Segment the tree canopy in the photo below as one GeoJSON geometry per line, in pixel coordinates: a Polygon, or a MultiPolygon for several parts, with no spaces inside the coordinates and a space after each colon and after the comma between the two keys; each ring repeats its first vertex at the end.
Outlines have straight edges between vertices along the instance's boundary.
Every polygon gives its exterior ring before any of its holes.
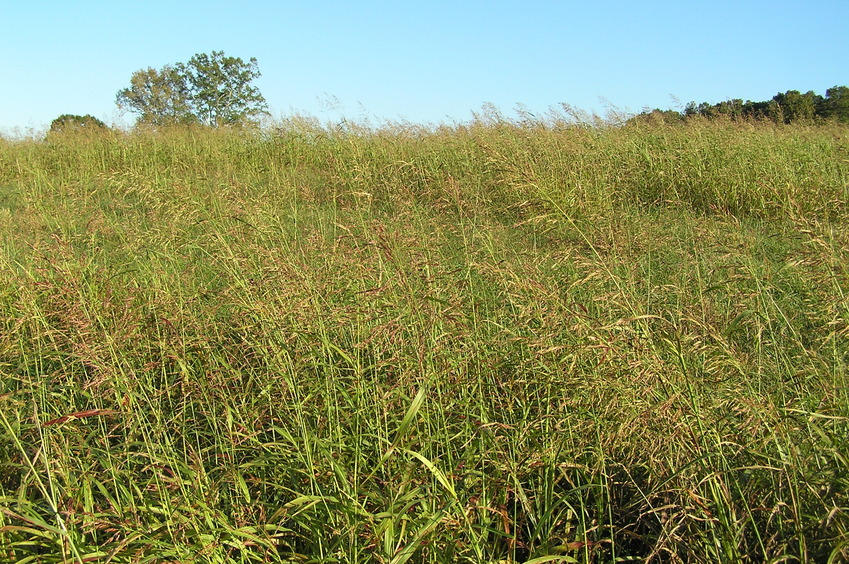
{"type": "Polygon", "coordinates": [[[137,71],[131,76],[130,87],[117,92],[116,103],[120,108],[137,114],[137,123],[158,126],[195,123],[197,119],[193,113],[185,79],[176,68],[166,65],[160,70],[149,68],[137,71]]]}
{"type": "Polygon", "coordinates": [[[137,123],[160,126],[165,125],[202,124],[211,126],[242,125],[253,122],[261,115],[267,112],[267,103],[257,87],[251,83],[261,76],[256,58],[252,58],[246,63],[241,58],[225,56],[224,51],[214,51],[210,54],[196,54],[188,62],[165,66],[159,70],[151,68],[136,71],[131,77],[130,86],[117,93],[116,102],[119,107],[137,115],[137,123]]]}
{"type": "Polygon", "coordinates": [[[732,99],[714,104],[689,102],[681,113],[671,110],[662,111],[658,109],[645,112],[638,117],[642,119],[648,117],[661,118],[665,121],[675,121],[676,116],[681,119],[696,116],[711,118],[728,117],[735,119],[747,118],[762,119],[769,119],[779,123],[789,123],[809,121],[821,119],[831,119],[849,124],[849,86],[836,86],[827,90],[824,97],[812,91],[802,93],[797,90],[790,90],[783,93],[778,93],[770,100],[757,102],[749,100],[732,99]]]}
{"type": "Polygon", "coordinates": [[[50,133],[59,133],[84,130],[91,131],[108,129],[108,127],[104,122],[93,116],[87,114],[84,116],[69,114],[64,114],[51,121],[50,133]]]}

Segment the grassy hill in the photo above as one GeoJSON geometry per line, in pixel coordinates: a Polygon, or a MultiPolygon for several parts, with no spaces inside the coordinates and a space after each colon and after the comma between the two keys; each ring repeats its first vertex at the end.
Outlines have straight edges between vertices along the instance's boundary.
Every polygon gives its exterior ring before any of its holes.
{"type": "Polygon", "coordinates": [[[51,136],[47,141],[0,141],[0,560],[11,562],[653,562],[845,561],[849,556],[849,131],[845,125],[787,126],[695,120],[673,125],[648,121],[618,127],[482,119],[467,125],[426,129],[409,126],[325,128],[297,119],[262,133],[207,129],[51,136]]]}

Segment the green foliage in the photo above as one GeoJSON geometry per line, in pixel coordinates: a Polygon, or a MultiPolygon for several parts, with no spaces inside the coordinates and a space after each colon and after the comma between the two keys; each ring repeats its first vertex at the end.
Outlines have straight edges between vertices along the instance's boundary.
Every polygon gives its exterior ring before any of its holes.
{"type": "Polygon", "coordinates": [[[684,118],[682,114],[674,110],[661,110],[656,108],[656,109],[649,111],[645,111],[631,119],[629,123],[642,122],[657,122],[669,124],[673,124],[682,122],[684,118]]]}
{"type": "Polygon", "coordinates": [[[799,91],[793,90],[783,94],[779,93],[773,99],[774,104],[771,106],[770,117],[777,121],[783,121],[787,123],[802,121],[811,121],[817,114],[818,108],[821,108],[823,103],[822,97],[817,95],[812,90],[802,95],[799,91]]]}
{"type": "Polygon", "coordinates": [[[698,104],[692,102],[688,103],[682,113],[685,118],[699,116],[711,118],[723,117],[735,119],[768,119],[780,123],[795,123],[808,122],[819,119],[833,119],[843,122],[849,122],[849,86],[836,86],[827,90],[825,98],[810,90],[803,94],[796,90],[776,94],[771,100],[758,102],[739,99],[728,100],[715,104],[705,102],[698,104]]]}
{"type": "Polygon", "coordinates": [[[849,122],[849,87],[845,86],[836,86],[826,91],[826,97],[822,104],[823,112],[827,117],[835,118],[839,121],[845,123],[849,122]]]}
{"type": "Polygon", "coordinates": [[[149,68],[133,73],[130,87],[119,91],[116,97],[116,104],[122,109],[138,114],[137,123],[147,125],[162,126],[185,125],[197,122],[197,118],[193,113],[189,90],[185,78],[176,67],[166,66],[159,70],[149,68]]]}
{"type": "Polygon", "coordinates": [[[267,104],[259,89],[250,84],[261,76],[256,58],[251,58],[247,64],[241,58],[225,56],[222,51],[214,51],[210,54],[195,54],[186,65],[178,64],[179,73],[185,78],[189,88],[189,95],[195,114],[202,123],[213,126],[245,124],[267,112],[267,104]]]}
{"type": "Polygon", "coordinates": [[[199,123],[212,126],[249,124],[268,109],[266,103],[259,90],[250,83],[260,76],[256,59],[252,58],[247,64],[240,58],[225,56],[223,52],[213,51],[211,55],[195,54],[187,64],[180,63],[157,70],[152,68],[137,71],[131,76],[131,86],[118,92],[116,102],[119,107],[137,114],[139,124],[159,126],[188,125],[199,123]]]}
{"type": "Polygon", "coordinates": [[[105,130],[109,128],[104,122],[88,114],[84,116],[64,114],[51,121],[50,132],[55,134],[79,131],[88,131],[105,130]]]}

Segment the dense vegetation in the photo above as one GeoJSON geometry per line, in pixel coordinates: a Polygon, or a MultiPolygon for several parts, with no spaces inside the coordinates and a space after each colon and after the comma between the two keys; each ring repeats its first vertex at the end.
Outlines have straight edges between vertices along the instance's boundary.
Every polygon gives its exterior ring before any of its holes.
{"type": "Polygon", "coordinates": [[[199,128],[130,133],[78,130],[43,141],[0,141],[0,559],[6,562],[660,562],[843,561],[849,557],[849,129],[836,123],[796,125],[694,118],[676,126],[648,121],[621,127],[494,119],[428,131],[406,126],[324,128],[294,119],[272,133],[199,128]]]}
{"type": "Polygon", "coordinates": [[[717,103],[703,102],[699,104],[692,102],[688,103],[682,112],[671,110],[655,110],[641,114],[641,118],[647,115],[661,116],[666,121],[673,122],[696,116],[709,118],[756,119],[768,119],[778,123],[793,123],[828,120],[849,123],[849,86],[836,86],[827,90],[824,97],[812,91],[804,93],[794,90],[776,94],[771,100],[755,102],[750,100],[732,99],[717,103]]]}
{"type": "Polygon", "coordinates": [[[134,113],[137,118],[136,125],[147,126],[205,125],[215,127],[254,124],[259,117],[267,113],[267,103],[257,87],[251,83],[261,76],[256,58],[251,58],[247,63],[239,57],[226,56],[223,51],[212,51],[211,55],[204,53],[196,54],[186,63],[167,65],[160,69],[148,68],[134,72],[130,80],[130,86],[119,91],[116,96],[116,103],[120,109],[134,113]]]}
{"type": "Polygon", "coordinates": [[[68,114],[63,114],[52,121],[48,134],[62,134],[71,131],[76,131],[80,129],[106,129],[108,126],[102,121],[88,114],[83,116],[68,114]]]}

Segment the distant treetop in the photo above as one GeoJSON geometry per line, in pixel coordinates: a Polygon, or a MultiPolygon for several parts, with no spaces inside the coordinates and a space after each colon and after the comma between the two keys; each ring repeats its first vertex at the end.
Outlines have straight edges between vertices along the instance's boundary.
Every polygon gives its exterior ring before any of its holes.
{"type": "Polygon", "coordinates": [[[214,51],[210,54],[196,54],[188,62],[165,66],[160,70],[149,68],[136,71],[131,77],[130,86],[117,93],[116,102],[119,107],[137,115],[137,123],[157,126],[168,125],[203,124],[211,126],[234,125],[245,125],[253,122],[261,115],[267,113],[267,103],[258,89],[250,84],[261,76],[255,57],[246,62],[240,58],[225,56],[223,51],[214,51]]]}
{"type": "Polygon", "coordinates": [[[55,133],[84,130],[94,131],[95,130],[108,129],[107,125],[102,121],[88,114],[83,116],[68,114],[64,114],[51,121],[50,132],[55,133]]]}
{"type": "Polygon", "coordinates": [[[796,90],[776,94],[771,100],[757,102],[732,99],[715,104],[690,102],[681,113],[671,110],[655,110],[644,112],[637,117],[641,119],[652,116],[668,122],[695,116],[714,118],[723,116],[738,119],[744,118],[769,119],[779,123],[789,123],[819,119],[830,119],[849,124],[849,86],[836,86],[827,90],[825,97],[810,91],[803,94],[796,90]]]}

